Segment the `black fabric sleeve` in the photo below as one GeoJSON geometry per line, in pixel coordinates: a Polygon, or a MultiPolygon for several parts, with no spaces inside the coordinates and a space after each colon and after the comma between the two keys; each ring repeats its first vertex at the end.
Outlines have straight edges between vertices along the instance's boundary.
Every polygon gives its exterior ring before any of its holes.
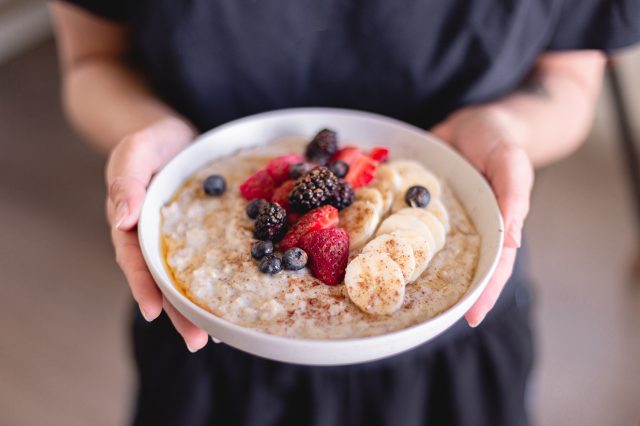
{"type": "Polygon", "coordinates": [[[68,3],[78,6],[85,10],[103,18],[118,22],[126,21],[126,0],[62,0],[68,3]]]}
{"type": "Polygon", "coordinates": [[[640,40],[640,0],[561,0],[553,32],[547,49],[551,50],[596,49],[609,51],[628,46],[640,40]]]}

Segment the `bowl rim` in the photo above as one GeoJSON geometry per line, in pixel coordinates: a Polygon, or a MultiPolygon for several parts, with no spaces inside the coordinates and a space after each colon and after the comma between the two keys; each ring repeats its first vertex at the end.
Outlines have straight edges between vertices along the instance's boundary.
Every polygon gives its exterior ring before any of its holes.
{"type": "MultiPolygon", "coordinates": [[[[504,224],[495,194],[484,176],[453,148],[427,131],[397,119],[374,113],[350,109],[319,107],[301,107],[274,110],[247,116],[222,124],[207,131],[196,137],[193,142],[186,147],[167,163],[152,179],[146,191],[138,223],[138,240],[147,267],[162,292],[167,291],[184,302],[207,321],[254,339],[273,344],[299,345],[307,348],[314,347],[340,346],[381,342],[411,334],[422,328],[426,328],[435,322],[444,321],[447,314],[452,314],[455,308],[465,304],[469,304],[467,311],[478,298],[480,293],[485,289],[499,262],[504,241],[504,224]],[[452,155],[459,157],[473,172],[493,196],[489,207],[493,210],[498,219],[499,228],[497,232],[497,250],[488,268],[485,276],[476,288],[467,290],[453,305],[425,321],[397,330],[369,336],[344,338],[314,339],[276,335],[239,325],[218,316],[200,306],[184,295],[170,278],[169,271],[163,271],[169,276],[169,280],[165,280],[152,264],[150,251],[153,247],[148,247],[145,236],[147,227],[145,217],[154,213],[150,211],[150,199],[147,194],[155,192],[158,180],[157,175],[181,162],[181,158],[189,155],[189,152],[198,146],[207,143],[210,135],[259,119],[265,120],[294,114],[332,114],[380,123],[393,127],[439,144],[452,155]]],[[[212,156],[210,162],[218,157],[212,156]]],[[[478,279],[474,274],[473,281],[478,279]]],[[[450,328],[446,327],[440,333],[450,328]]]]}

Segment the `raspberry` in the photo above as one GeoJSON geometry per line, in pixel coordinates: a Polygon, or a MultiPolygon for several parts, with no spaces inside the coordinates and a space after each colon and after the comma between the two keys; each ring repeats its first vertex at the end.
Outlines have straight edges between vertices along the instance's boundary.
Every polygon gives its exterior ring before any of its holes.
{"type": "Polygon", "coordinates": [[[338,225],[339,221],[338,216],[338,210],[332,206],[327,205],[315,209],[302,216],[289,230],[280,243],[280,250],[285,251],[293,247],[297,246],[301,238],[308,233],[315,230],[334,227],[338,225]]]}
{"type": "Polygon", "coordinates": [[[280,239],[286,230],[287,217],[286,212],[279,204],[269,203],[261,209],[256,219],[254,226],[254,237],[260,240],[267,240],[276,241],[280,239]]]}
{"type": "Polygon", "coordinates": [[[285,180],[289,179],[289,170],[292,165],[304,161],[304,158],[299,155],[291,154],[277,157],[271,160],[266,166],[266,170],[273,179],[278,183],[284,182],[285,180]]]}
{"type": "Polygon", "coordinates": [[[315,277],[327,285],[337,285],[343,281],[348,261],[349,253],[349,237],[346,231],[341,228],[330,228],[313,231],[305,235],[300,242],[300,246],[307,254],[309,258],[308,265],[314,277],[315,277]]]}
{"type": "Polygon", "coordinates": [[[338,151],[337,133],[328,129],[324,129],[319,132],[316,135],[313,139],[307,146],[305,153],[306,158],[311,161],[320,165],[326,165],[332,156],[338,151]]]}
{"type": "Polygon", "coordinates": [[[338,186],[331,199],[331,204],[339,210],[341,210],[347,207],[352,204],[355,200],[355,193],[352,186],[347,182],[343,180],[340,180],[338,186]]]}
{"type": "Polygon", "coordinates": [[[337,188],[338,184],[338,180],[334,174],[326,167],[318,166],[296,181],[289,198],[290,204],[293,210],[297,212],[303,213],[328,203],[328,202],[337,188]]]}
{"type": "Polygon", "coordinates": [[[252,175],[240,185],[240,191],[244,198],[250,201],[257,198],[270,199],[276,187],[276,182],[265,169],[261,169],[252,175]]]}

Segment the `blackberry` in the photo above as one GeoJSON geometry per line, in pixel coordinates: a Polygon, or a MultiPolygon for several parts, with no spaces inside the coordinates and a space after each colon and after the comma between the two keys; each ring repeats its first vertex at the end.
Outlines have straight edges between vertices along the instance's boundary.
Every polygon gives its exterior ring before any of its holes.
{"type": "Polygon", "coordinates": [[[305,155],[308,160],[323,166],[327,164],[330,158],[335,154],[338,149],[337,134],[333,131],[328,129],[324,129],[319,132],[316,135],[306,148],[305,155]]]}
{"type": "Polygon", "coordinates": [[[279,205],[274,203],[268,203],[261,208],[254,225],[254,237],[260,240],[267,240],[276,241],[280,239],[286,230],[287,216],[285,209],[279,205]]]}
{"type": "Polygon", "coordinates": [[[289,170],[290,178],[293,179],[298,179],[308,172],[313,168],[313,165],[309,163],[298,163],[291,165],[289,170]]]}
{"type": "Polygon", "coordinates": [[[268,205],[268,203],[266,200],[257,198],[253,200],[248,203],[245,210],[247,215],[250,219],[256,219],[262,207],[268,205]]]}
{"type": "Polygon", "coordinates": [[[282,262],[285,269],[295,271],[299,270],[303,268],[307,265],[308,260],[308,256],[306,252],[301,249],[297,247],[294,247],[284,252],[283,258],[282,262]]]}
{"type": "Polygon", "coordinates": [[[259,264],[259,269],[262,273],[269,274],[276,274],[282,271],[282,261],[278,255],[271,254],[263,257],[259,264]]]}
{"type": "Polygon", "coordinates": [[[337,178],[327,167],[317,166],[301,178],[297,180],[290,194],[289,198],[290,204],[294,211],[299,213],[303,213],[325,204],[328,204],[339,183],[337,178]]]}
{"type": "Polygon", "coordinates": [[[352,186],[347,182],[343,180],[340,180],[338,185],[331,198],[330,204],[337,208],[338,210],[342,210],[352,204],[355,200],[355,193],[352,186]]]}
{"type": "Polygon", "coordinates": [[[347,163],[343,161],[339,160],[329,164],[329,169],[339,178],[344,178],[347,174],[349,170],[349,167],[347,163]]]}
{"type": "Polygon", "coordinates": [[[208,195],[215,196],[220,196],[225,192],[226,188],[226,182],[223,176],[217,175],[209,175],[203,182],[203,188],[204,192],[208,195]]]}
{"type": "Polygon", "coordinates": [[[410,187],[405,194],[405,201],[409,206],[422,208],[427,207],[430,201],[431,197],[430,192],[424,187],[419,185],[415,185],[410,187]]]}
{"type": "Polygon", "coordinates": [[[251,248],[251,254],[253,258],[257,260],[261,259],[265,256],[273,253],[274,249],[273,243],[270,241],[264,241],[261,240],[254,242],[251,248]]]}

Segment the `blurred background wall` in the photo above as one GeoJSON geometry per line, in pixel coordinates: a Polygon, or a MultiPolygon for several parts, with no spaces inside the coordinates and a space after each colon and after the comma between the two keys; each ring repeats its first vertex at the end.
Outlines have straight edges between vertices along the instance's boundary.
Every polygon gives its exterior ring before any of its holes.
{"type": "MultiPolygon", "coordinates": [[[[125,282],[116,267],[103,214],[103,158],[86,147],[65,123],[59,101],[59,75],[44,0],[0,0],[0,288],[0,425],[126,425],[131,407],[135,379],[130,357],[128,325],[133,308],[125,282]]],[[[636,425],[640,418],[640,286],[638,276],[638,225],[610,92],[605,86],[594,128],[585,145],[574,156],[538,172],[532,210],[526,232],[536,291],[535,323],[537,331],[538,360],[531,390],[531,405],[534,425],[636,425]]],[[[622,52],[618,57],[625,96],[637,139],[640,144],[640,49],[622,52]]]]}

